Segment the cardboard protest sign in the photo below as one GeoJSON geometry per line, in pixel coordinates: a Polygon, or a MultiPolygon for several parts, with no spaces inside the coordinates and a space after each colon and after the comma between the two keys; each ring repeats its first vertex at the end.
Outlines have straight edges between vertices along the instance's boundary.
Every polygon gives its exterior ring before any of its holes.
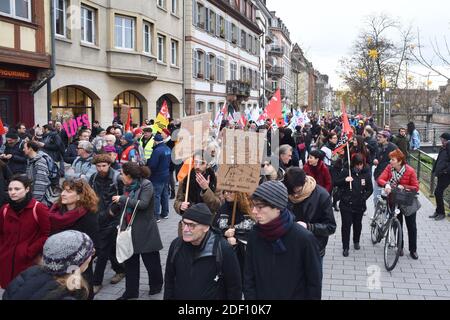
{"type": "Polygon", "coordinates": [[[77,132],[80,127],[84,126],[89,128],[90,126],[89,118],[87,114],[82,114],[84,115],[79,116],[75,119],[71,119],[64,123],[63,126],[69,138],[76,136],[77,132]]]}
{"type": "Polygon", "coordinates": [[[242,192],[246,193],[251,194],[255,191],[259,183],[260,177],[260,165],[232,165],[222,164],[219,168],[217,176],[217,188],[220,190],[224,190],[238,192],[242,192]]]}
{"type": "Polygon", "coordinates": [[[199,114],[201,115],[190,116],[182,119],[182,124],[181,129],[176,131],[175,136],[177,142],[174,149],[175,155],[175,159],[185,159],[191,156],[197,150],[201,150],[206,148],[208,140],[210,127],[211,113],[199,114]]]}

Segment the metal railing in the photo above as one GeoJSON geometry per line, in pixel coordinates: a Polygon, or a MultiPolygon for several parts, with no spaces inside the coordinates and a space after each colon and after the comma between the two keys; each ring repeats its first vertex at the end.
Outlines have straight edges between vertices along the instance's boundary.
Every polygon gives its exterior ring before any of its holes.
{"type": "MultiPolygon", "coordinates": [[[[426,153],[420,150],[411,151],[408,156],[408,164],[414,168],[416,172],[418,180],[422,186],[424,186],[429,193],[429,197],[433,198],[436,185],[436,178],[432,172],[433,167],[436,161],[435,159],[430,156],[426,153]]],[[[444,199],[447,204],[450,204],[450,188],[447,189],[444,194],[444,199]]]]}
{"type": "MultiPolygon", "coordinates": [[[[441,144],[440,137],[444,132],[448,132],[450,130],[442,127],[440,128],[417,127],[416,126],[416,130],[419,132],[420,136],[421,142],[429,143],[431,142],[433,147],[440,146],[441,144]]],[[[399,129],[400,128],[392,128],[391,131],[393,134],[397,134],[399,129]]]]}

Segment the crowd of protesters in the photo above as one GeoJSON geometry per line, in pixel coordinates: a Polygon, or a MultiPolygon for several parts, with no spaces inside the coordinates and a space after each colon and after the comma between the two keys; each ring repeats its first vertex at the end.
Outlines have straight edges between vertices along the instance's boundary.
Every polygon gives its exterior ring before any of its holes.
{"type": "MultiPolygon", "coordinates": [[[[172,119],[166,129],[156,131],[151,120],[126,132],[117,118],[105,131],[96,120],[91,128],[81,127],[75,136],[70,138],[59,122],[28,128],[22,122],[14,128],[8,128],[0,147],[0,285],[5,290],[3,299],[92,299],[102,288],[106,265],[109,260],[116,275],[109,282],[116,284],[125,279],[125,291],[119,299],[126,300],[139,298],[139,270],[141,257],[148,273],[149,295],[156,295],[164,289],[164,299],[320,299],[324,260],[328,239],[336,230],[335,212],[341,212],[342,255],[347,258],[350,253],[350,235],[353,227],[353,248],[359,251],[363,217],[367,208],[367,200],[373,195],[375,205],[381,192],[388,193],[395,188],[418,192],[419,184],[413,168],[407,164],[407,154],[420,148],[420,137],[412,122],[394,135],[388,127],[378,128],[372,118],[359,116],[349,118],[353,137],[344,145],[340,144],[347,133],[341,117],[310,115],[309,119],[300,125],[280,127],[270,121],[261,124],[251,121],[243,127],[227,120],[222,122],[205,150],[194,150],[191,172],[180,177],[181,164],[174,164],[171,156],[176,143],[176,130],[182,127],[182,122],[172,119]],[[262,162],[259,186],[253,194],[217,189],[217,151],[220,146],[220,133],[224,128],[266,133],[265,154],[280,161],[278,166],[266,159],[262,162]],[[182,218],[169,249],[164,277],[160,255],[163,246],[158,225],[169,217],[169,199],[174,199],[174,210],[182,218]],[[134,254],[122,264],[116,258],[117,229],[124,231],[131,223],[134,254]],[[82,286],[71,289],[69,278],[73,266],[77,267],[82,286]],[[271,145],[275,138],[277,146],[271,145]]],[[[450,183],[450,133],[441,135],[443,145],[433,171],[438,178],[436,213],[431,218],[441,221],[445,216],[443,193],[450,183]]],[[[406,214],[402,209],[398,220],[405,220],[408,231],[410,257],[418,260],[416,212],[406,214]]]]}

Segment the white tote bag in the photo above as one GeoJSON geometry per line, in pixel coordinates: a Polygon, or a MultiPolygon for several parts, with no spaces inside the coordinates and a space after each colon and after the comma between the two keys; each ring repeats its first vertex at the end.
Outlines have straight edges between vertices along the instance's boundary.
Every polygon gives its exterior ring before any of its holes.
{"type": "Polygon", "coordinates": [[[129,198],[128,197],[121,218],[120,223],[118,229],[118,234],[116,240],[116,257],[119,263],[122,263],[130,258],[134,253],[132,238],[132,226],[135,216],[136,210],[140,200],[138,200],[133,212],[132,217],[129,224],[125,230],[123,231],[120,230],[123,223],[124,218],[126,214],[126,211],[129,198]]]}

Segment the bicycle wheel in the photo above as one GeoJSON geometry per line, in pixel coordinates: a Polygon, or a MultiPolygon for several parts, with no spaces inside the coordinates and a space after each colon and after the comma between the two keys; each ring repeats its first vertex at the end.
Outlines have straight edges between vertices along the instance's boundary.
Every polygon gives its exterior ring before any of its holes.
{"type": "Polygon", "coordinates": [[[377,208],[372,219],[371,226],[371,233],[370,231],[371,236],[371,240],[374,245],[381,241],[380,237],[381,232],[380,231],[380,219],[382,216],[382,211],[380,207],[377,207],[377,208]]]}
{"type": "Polygon", "coordinates": [[[400,253],[402,240],[402,230],[401,225],[397,218],[394,218],[390,223],[386,236],[384,250],[384,257],[385,267],[388,272],[394,269],[398,261],[400,253]]]}

